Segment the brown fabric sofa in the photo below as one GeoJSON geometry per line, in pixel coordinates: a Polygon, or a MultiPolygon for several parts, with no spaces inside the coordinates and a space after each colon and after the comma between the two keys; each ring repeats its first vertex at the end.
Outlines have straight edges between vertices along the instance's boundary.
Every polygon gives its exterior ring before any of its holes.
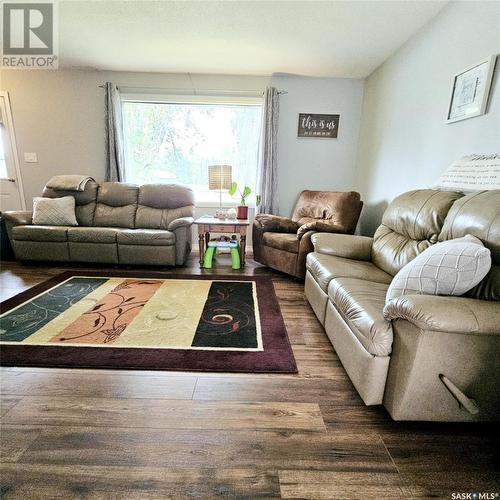
{"type": "Polygon", "coordinates": [[[185,186],[167,184],[135,185],[113,182],[98,183],[91,181],[86,184],[84,191],[64,191],[45,188],[42,197],[54,198],[71,195],[75,198],[78,227],[32,225],[32,212],[4,212],[8,234],[17,259],[24,260],[71,261],[118,264],[157,265],[183,265],[191,250],[191,226],[193,222],[194,208],[193,192],[185,186]]]}
{"type": "Polygon", "coordinates": [[[312,191],[306,190],[301,192],[291,219],[274,215],[258,214],[255,218],[253,226],[253,252],[254,260],[270,267],[299,278],[304,278],[306,271],[306,255],[313,250],[311,236],[318,231],[350,234],[354,233],[362,208],[359,192],[342,192],[312,191]]]}
{"type": "Polygon", "coordinates": [[[305,294],[325,330],[354,385],[367,405],[383,403],[394,420],[478,421],[500,419],[500,301],[500,191],[488,191],[470,194],[431,190],[417,190],[400,195],[389,205],[373,238],[368,237],[318,233],[312,236],[315,251],[308,255],[305,294]],[[386,304],[386,294],[393,277],[401,268],[435,242],[461,237],[467,234],[475,235],[491,251],[493,266],[487,277],[464,297],[409,295],[396,298],[386,304]]]}

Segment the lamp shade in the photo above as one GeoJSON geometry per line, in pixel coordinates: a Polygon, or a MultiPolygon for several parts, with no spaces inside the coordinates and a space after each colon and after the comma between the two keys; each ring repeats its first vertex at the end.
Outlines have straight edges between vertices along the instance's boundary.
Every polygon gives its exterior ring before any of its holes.
{"type": "Polygon", "coordinates": [[[232,169],[231,165],[208,165],[209,183],[209,189],[212,190],[230,189],[232,182],[232,169]]]}

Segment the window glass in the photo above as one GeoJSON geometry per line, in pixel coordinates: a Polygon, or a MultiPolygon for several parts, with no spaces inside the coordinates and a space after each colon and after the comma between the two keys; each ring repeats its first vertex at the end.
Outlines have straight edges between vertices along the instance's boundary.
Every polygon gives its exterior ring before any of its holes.
{"type": "MultiPolygon", "coordinates": [[[[219,191],[209,191],[208,186],[208,165],[228,164],[232,166],[232,180],[237,182],[240,188],[248,184],[255,193],[257,172],[261,123],[261,104],[207,104],[143,102],[124,101],[123,106],[124,126],[126,150],[126,173],[127,181],[139,184],[160,182],[185,184],[194,189],[197,201],[219,201],[219,191]]],[[[237,198],[230,198],[226,191],[223,197],[224,201],[237,201],[237,198]]]]}

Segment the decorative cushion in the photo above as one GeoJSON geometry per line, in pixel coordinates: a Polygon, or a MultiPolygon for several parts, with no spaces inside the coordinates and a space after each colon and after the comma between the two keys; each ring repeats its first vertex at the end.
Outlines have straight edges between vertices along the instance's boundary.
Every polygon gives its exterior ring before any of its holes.
{"type": "Polygon", "coordinates": [[[77,226],[78,224],[75,213],[75,199],[71,195],[59,198],[49,198],[35,197],[33,200],[33,225],[39,225],[66,226],[77,226]]]}
{"type": "Polygon", "coordinates": [[[470,192],[489,190],[496,190],[500,189],[500,153],[486,155],[482,154],[473,154],[465,156],[451,164],[440,176],[434,187],[437,189],[470,192]]]}
{"type": "Polygon", "coordinates": [[[490,250],[484,247],[479,239],[471,235],[467,235],[463,237],[438,243],[428,248],[402,268],[395,276],[387,292],[386,302],[403,295],[462,295],[478,284],[487,274],[491,267],[491,257],[490,250]]]}

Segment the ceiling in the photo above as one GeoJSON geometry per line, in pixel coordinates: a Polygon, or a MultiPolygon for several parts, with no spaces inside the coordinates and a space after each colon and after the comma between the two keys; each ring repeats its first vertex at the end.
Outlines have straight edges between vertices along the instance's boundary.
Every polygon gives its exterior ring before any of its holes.
{"type": "Polygon", "coordinates": [[[71,1],[60,1],[60,67],[90,67],[100,69],[130,71],[176,72],[264,75],[286,73],[325,77],[362,78],[368,75],[441,10],[447,2],[433,1],[190,1],[71,1]]]}

